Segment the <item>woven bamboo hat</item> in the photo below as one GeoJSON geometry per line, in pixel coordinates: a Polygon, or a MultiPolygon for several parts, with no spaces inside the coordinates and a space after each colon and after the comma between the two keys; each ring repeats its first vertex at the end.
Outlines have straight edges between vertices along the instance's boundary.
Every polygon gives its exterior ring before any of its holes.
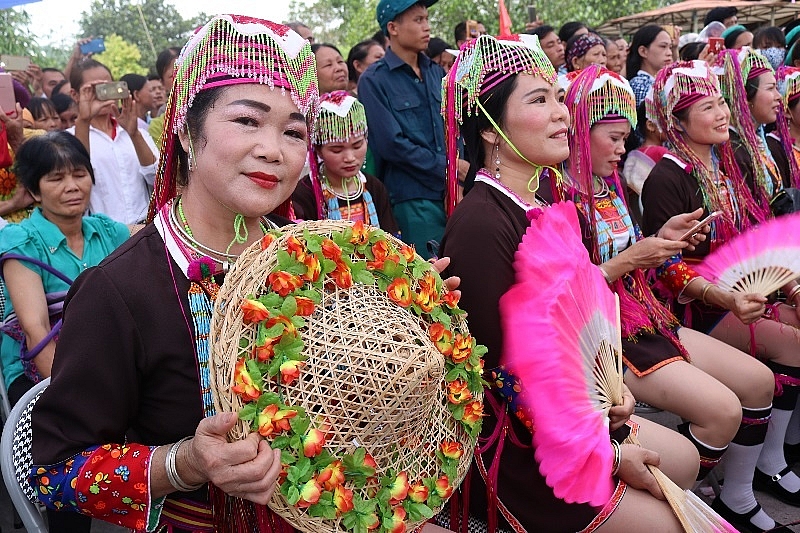
{"type": "Polygon", "coordinates": [[[443,289],[440,277],[411,248],[381,230],[345,221],[311,221],[280,229],[244,252],[228,275],[219,295],[211,326],[211,382],[216,410],[240,412],[240,422],[229,434],[231,440],[241,439],[254,430],[282,451],[283,473],[269,506],[292,525],[305,532],[351,531],[363,527],[396,533],[418,526],[439,510],[468,470],[482,414],[481,354],[486,350],[472,339],[454,295],[443,289]]]}

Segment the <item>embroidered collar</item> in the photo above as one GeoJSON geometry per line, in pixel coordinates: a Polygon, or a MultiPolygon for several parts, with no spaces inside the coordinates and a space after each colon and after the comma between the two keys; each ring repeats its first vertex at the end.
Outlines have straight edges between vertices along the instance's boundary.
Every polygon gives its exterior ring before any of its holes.
{"type": "Polygon", "coordinates": [[[540,206],[532,205],[524,200],[505,185],[492,177],[485,172],[485,170],[481,169],[476,173],[475,182],[482,182],[497,190],[506,196],[527,213],[533,210],[542,208],[540,206]]]}

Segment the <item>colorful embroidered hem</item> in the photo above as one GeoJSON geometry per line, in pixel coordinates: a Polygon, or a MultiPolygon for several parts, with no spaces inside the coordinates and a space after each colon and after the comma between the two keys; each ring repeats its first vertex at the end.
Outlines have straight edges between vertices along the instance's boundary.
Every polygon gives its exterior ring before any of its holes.
{"type": "Polygon", "coordinates": [[[63,462],[49,467],[32,467],[30,481],[42,503],[51,509],[78,512],[132,529],[143,530],[148,526],[150,515],[148,491],[149,479],[149,462],[155,447],[134,444],[130,445],[108,444],[98,447],[93,447],[63,462]]]}

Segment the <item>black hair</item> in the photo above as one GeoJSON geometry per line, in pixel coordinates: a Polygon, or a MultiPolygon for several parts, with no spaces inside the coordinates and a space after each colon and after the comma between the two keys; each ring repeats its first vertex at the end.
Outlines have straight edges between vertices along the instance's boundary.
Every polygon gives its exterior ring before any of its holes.
{"type": "Polygon", "coordinates": [[[558,35],[561,40],[566,43],[576,32],[584,28],[589,29],[587,25],[581,22],[577,21],[569,21],[562,25],[558,31],[558,35]]]}
{"type": "Polygon", "coordinates": [[[756,95],[760,84],[760,75],[747,79],[745,82],[745,90],[746,98],[748,102],[752,101],[756,95]]]}
{"type": "Polygon", "coordinates": [[[658,35],[664,31],[662,27],[654,24],[648,24],[638,29],[632,38],[626,63],[626,74],[629,80],[636,76],[641,67],[642,59],[638,51],[641,46],[648,47],[653,43],[658,35]]]}
{"type": "Polygon", "coordinates": [[[61,89],[65,86],[65,85],[70,84],[69,80],[65,79],[57,83],[54,87],[51,93],[51,97],[53,95],[60,94],[61,89]]]}
{"type": "Polygon", "coordinates": [[[800,45],[790,48],[790,54],[788,54],[786,61],[789,66],[795,66],[794,62],[800,60],[800,45]]]}
{"type": "Polygon", "coordinates": [[[124,81],[127,85],[130,92],[133,95],[134,92],[141,91],[147,83],[147,77],[137,74],[129,73],[131,74],[126,74],[120,77],[120,81],[124,81]]]}
{"type": "Polygon", "coordinates": [[[109,74],[109,79],[113,79],[110,70],[107,66],[100,62],[91,58],[85,58],[74,65],[70,72],[69,82],[73,90],[78,94],[83,83],[83,72],[96,68],[104,68],[109,74]]]}
{"type": "Polygon", "coordinates": [[[64,75],[62,71],[56,68],[50,67],[45,67],[40,69],[42,73],[51,72],[55,72],[59,73],[63,76],[64,75]]]}
{"type": "Polygon", "coordinates": [[[163,79],[165,72],[172,60],[180,54],[181,49],[178,47],[170,47],[161,51],[157,57],[156,62],[156,72],[159,77],[163,79]]]}
{"type": "Polygon", "coordinates": [[[425,52],[425,53],[429,58],[433,58],[440,55],[447,49],[452,49],[453,47],[440,38],[434,37],[429,40],[428,47],[425,52]]]}
{"type": "Polygon", "coordinates": [[[767,26],[759,29],[754,33],[753,44],[753,48],[763,49],[773,47],[785,47],[786,45],[785,35],[781,29],[775,26],[767,26]]]}
{"type": "Polygon", "coordinates": [[[462,41],[466,40],[466,22],[462,21],[457,24],[454,29],[454,36],[455,42],[462,41]]]}
{"type": "Polygon", "coordinates": [[[324,47],[332,49],[336,51],[340,56],[342,55],[340,51],[335,45],[328,43],[316,43],[311,45],[311,50],[316,56],[316,52],[320,49],[324,47]]]}
{"type": "Polygon", "coordinates": [[[387,45],[387,40],[386,36],[381,29],[379,29],[372,35],[371,39],[377,42],[385,49],[387,45]]]}
{"type": "Polygon", "coordinates": [[[371,39],[367,39],[358,43],[351,48],[348,54],[346,62],[347,63],[349,80],[353,82],[357,82],[360,74],[355,68],[354,64],[356,61],[363,62],[369,54],[370,49],[374,46],[380,46],[380,43],[371,39]]]}
{"type": "Polygon", "coordinates": [[[157,81],[161,82],[161,78],[156,74],[151,74],[147,76],[147,81],[157,81]]]}
{"type": "Polygon", "coordinates": [[[486,116],[487,113],[502,129],[504,125],[508,99],[516,87],[518,74],[513,74],[478,97],[485,111],[468,116],[465,114],[460,130],[470,167],[465,180],[464,194],[467,194],[473,185],[477,170],[483,167],[486,156],[483,145],[482,132],[494,128],[486,116]]]}
{"type": "Polygon", "coordinates": [[[707,43],[700,41],[697,42],[689,43],[683,46],[680,50],[680,59],[683,61],[697,60],[699,57],[699,55],[705,47],[707,43]]]}
{"type": "Polygon", "coordinates": [[[626,155],[642,146],[647,135],[647,129],[646,125],[647,121],[646,107],[644,99],[636,108],[637,118],[637,126],[633,135],[629,135],[625,143],[626,155]]]}
{"type": "Polygon", "coordinates": [[[549,25],[542,25],[527,32],[528,33],[534,35],[538,37],[540,41],[545,37],[551,33],[556,31],[554,27],[549,25]]]}
{"type": "Polygon", "coordinates": [[[15,156],[14,171],[21,184],[33,194],[39,194],[40,189],[39,185],[42,177],[55,170],[85,168],[90,175],[94,184],[94,175],[89,154],[84,146],[75,136],[65,132],[51,132],[43,135],[32,137],[22,144],[15,156]]]}
{"type": "Polygon", "coordinates": [[[25,108],[28,109],[35,120],[40,120],[44,117],[45,113],[49,111],[55,114],[58,114],[56,109],[52,101],[48,99],[40,97],[32,97],[25,108]]]}
{"type": "Polygon", "coordinates": [[[733,49],[737,40],[739,36],[748,31],[747,29],[743,28],[739,28],[733,30],[724,37],[724,44],[726,49],[733,49]]]}
{"type": "MultiPolygon", "coordinates": [[[[186,127],[194,150],[204,147],[207,140],[204,132],[206,119],[209,112],[219,98],[226,87],[223,86],[199,91],[196,95],[191,106],[188,109],[186,115],[186,127]]],[[[180,187],[188,184],[188,154],[183,148],[180,142],[176,142],[175,149],[179,161],[177,183],[180,187]]]]}
{"type": "Polygon", "coordinates": [[[725,19],[738,15],[738,9],[735,7],[717,7],[710,10],[706,15],[704,22],[704,26],[706,26],[712,22],[718,21],[719,22],[724,22],[725,19]]]}
{"type": "Polygon", "coordinates": [[[72,105],[77,105],[73,99],[67,95],[61,94],[53,94],[50,99],[55,107],[56,111],[59,115],[63,112],[68,110],[72,105]]]}

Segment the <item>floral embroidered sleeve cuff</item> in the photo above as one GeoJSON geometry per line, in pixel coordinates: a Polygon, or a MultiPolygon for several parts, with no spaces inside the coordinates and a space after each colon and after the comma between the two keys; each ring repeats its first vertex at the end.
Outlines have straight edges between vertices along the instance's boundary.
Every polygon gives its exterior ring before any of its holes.
{"type": "Polygon", "coordinates": [[[676,254],[668,259],[664,264],[657,268],[657,274],[659,279],[672,293],[678,297],[678,303],[685,304],[692,300],[683,294],[686,287],[695,279],[700,276],[691,267],[684,262],[681,254],[676,254]]]}
{"type": "Polygon", "coordinates": [[[40,501],[50,509],[77,512],[102,520],[140,531],[150,531],[153,524],[157,523],[161,505],[151,505],[149,489],[149,463],[155,448],[138,444],[107,444],[90,448],[63,462],[52,466],[33,466],[29,479],[40,501]]]}

